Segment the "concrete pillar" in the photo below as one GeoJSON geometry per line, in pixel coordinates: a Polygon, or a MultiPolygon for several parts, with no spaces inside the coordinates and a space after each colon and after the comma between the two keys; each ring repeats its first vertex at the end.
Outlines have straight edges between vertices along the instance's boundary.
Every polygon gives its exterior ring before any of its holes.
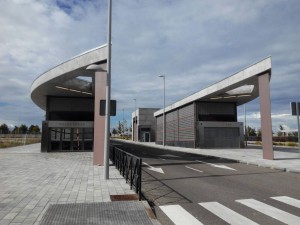
{"type": "Polygon", "coordinates": [[[261,75],[258,78],[259,87],[260,105],[261,123],[262,141],[263,155],[263,159],[266,159],[273,160],[274,158],[273,146],[272,141],[272,132],[271,111],[270,92],[270,88],[269,84],[270,80],[270,75],[271,74],[268,73],[261,75]]]}
{"type": "Polygon", "coordinates": [[[100,100],[105,100],[106,98],[106,88],[105,90],[106,84],[106,72],[96,72],[95,75],[95,99],[94,120],[94,134],[93,155],[93,164],[96,165],[104,165],[104,144],[105,124],[105,116],[100,116],[100,100]]]}
{"type": "Polygon", "coordinates": [[[51,133],[51,132],[48,126],[48,121],[43,121],[42,124],[42,128],[41,145],[41,152],[48,152],[50,151],[51,135],[50,137],[51,133]]]}

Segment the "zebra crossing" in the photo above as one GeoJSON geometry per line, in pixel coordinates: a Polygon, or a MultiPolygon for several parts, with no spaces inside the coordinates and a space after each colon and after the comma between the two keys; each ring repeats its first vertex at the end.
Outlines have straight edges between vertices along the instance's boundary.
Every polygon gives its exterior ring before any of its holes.
{"type": "MultiPolygon", "coordinates": [[[[240,207],[246,207],[252,210],[257,211],[270,218],[276,220],[285,224],[294,225],[300,225],[300,217],[260,201],[253,199],[238,199],[240,200],[235,200],[235,204],[240,204],[240,207]]],[[[258,223],[238,213],[224,205],[217,202],[202,202],[197,204],[199,206],[210,212],[222,220],[230,224],[235,225],[257,225],[258,223]]],[[[160,210],[176,225],[200,225],[205,224],[189,212],[183,207],[179,205],[165,205],[163,206],[159,206],[160,210]]],[[[296,210],[300,209],[300,200],[286,196],[278,196],[269,198],[276,201],[296,208],[296,210]]],[[[299,213],[300,216],[300,210],[299,213]]]]}

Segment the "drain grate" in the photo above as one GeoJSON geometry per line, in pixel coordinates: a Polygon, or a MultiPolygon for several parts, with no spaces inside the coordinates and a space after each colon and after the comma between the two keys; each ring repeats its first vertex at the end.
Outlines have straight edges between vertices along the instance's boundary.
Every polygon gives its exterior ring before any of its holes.
{"type": "Polygon", "coordinates": [[[60,204],[50,205],[42,219],[39,225],[113,225],[153,225],[152,221],[148,216],[143,203],[139,201],[120,201],[118,202],[88,203],[66,204],[60,204]]]}
{"type": "Polygon", "coordinates": [[[111,202],[112,201],[133,201],[138,200],[138,195],[134,194],[129,194],[131,195],[110,195],[111,202]]]}

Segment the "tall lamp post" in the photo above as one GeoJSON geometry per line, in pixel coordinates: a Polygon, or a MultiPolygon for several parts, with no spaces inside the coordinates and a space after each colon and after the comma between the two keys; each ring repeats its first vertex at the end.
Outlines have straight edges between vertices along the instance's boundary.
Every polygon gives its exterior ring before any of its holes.
{"type": "MultiPolygon", "coordinates": [[[[136,103],[137,99],[133,99],[133,100],[135,103],[134,120],[133,121],[132,128],[133,132],[132,137],[133,140],[131,141],[135,141],[135,131],[136,133],[135,126],[135,122],[137,124],[136,114],[137,108],[137,104],[136,103]]],[[[137,129],[137,126],[136,127],[137,129]]]]}
{"type": "Polygon", "coordinates": [[[108,44],[107,63],[107,73],[106,94],[106,102],[105,123],[105,129],[104,148],[104,177],[105,179],[109,179],[109,160],[110,140],[110,110],[111,90],[111,41],[112,21],[112,0],[108,0],[108,27],[107,40],[108,44]]]}
{"type": "Polygon", "coordinates": [[[244,123],[245,137],[245,147],[247,147],[247,138],[248,140],[247,128],[246,121],[247,123],[246,116],[246,102],[244,105],[244,123]]]}
{"type": "Polygon", "coordinates": [[[159,77],[163,78],[163,146],[165,146],[165,75],[159,75],[159,77]]]}

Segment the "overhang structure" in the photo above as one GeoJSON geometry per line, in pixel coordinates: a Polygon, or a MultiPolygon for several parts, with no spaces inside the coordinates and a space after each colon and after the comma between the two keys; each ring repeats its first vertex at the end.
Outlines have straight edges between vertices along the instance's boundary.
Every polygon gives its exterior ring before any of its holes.
{"type": "Polygon", "coordinates": [[[72,151],[93,150],[94,154],[94,164],[102,165],[103,161],[104,117],[101,117],[99,113],[100,108],[99,104],[101,99],[105,100],[106,72],[98,72],[85,69],[90,65],[95,64],[103,65],[105,71],[107,59],[107,45],[102,45],[72,58],[50,69],[41,75],[32,83],[31,90],[31,97],[34,103],[42,109],[46,111],[46,118],[43,122],[42,139],[42,145],[41,150],[45,152],[53,150],[72,151]]]}
{"type": "MultiPolygon", "coordinates": [[[[201,144],[204,140],[204,136],[199,135],[201,129],[201,125],[205,124],[209,127],[214,126],[211,118],[217,118],[219,122],[223,122],[224,126],[234,126],[229,122],[237,122],[237,118],[236,111],[232,110],[232,117],[229,116],[231,107],[230,104],[234,104],[235,108],[240,105],[244,104],[260,97],[261,128],[262,132],[263,156],[264,159],[273,159],[272,134],[270,95],[270,89],[269,84],[271,76],[271,57],[268,57],[244,69],[239,72],[220,81],[169,106],[154,113],[157,121],[157,135],[156,139],[159,140],[162,135],[166,135],[166,141],[170,136],[169,140],[177,138],[177,142],[172,141],[176,145],[180,145],[180,141],[178,137],[182,136],[183,142],[190,143],[197,148],[197,141],[201,144]],[[163,134],[161,130],[164,113],[166,117],[166,133],[163,134]],[[178,128],[174,132],[174,127],[178,128]],[[193,124],[199,123],[199,126],[193,124]],[[190,140],[195,142],[187,142],[190,140]],[[176,121],[175,123],[170,121],[176,121]]],[[[215,126],[222,126],[219,123],[215,126]]]]}

